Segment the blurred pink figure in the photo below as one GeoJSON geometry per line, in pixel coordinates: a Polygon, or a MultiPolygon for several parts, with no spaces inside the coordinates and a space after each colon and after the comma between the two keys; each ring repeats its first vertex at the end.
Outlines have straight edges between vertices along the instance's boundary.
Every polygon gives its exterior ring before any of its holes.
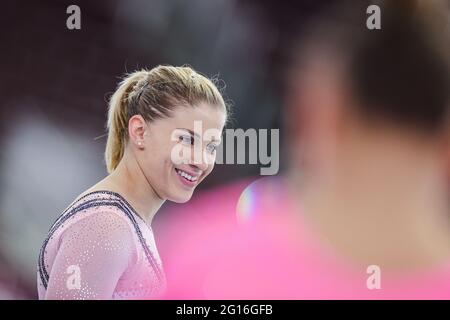
{"type": "MultiPolygon", "coordinates": [[[[182,223],[171,226],[169,234],[177,241],[171,246],[170,259],[165,260],[169,287],[165,298],[170,299],[446,299],[450,298],[450,261],[444,265],[424,271],[398,273],[381,271],[380,275],[374,275],[373,271],[334,251],[326,240],[319,238],[306,215],[293,198],[288,183],[282,178],[262,178],[249,186],[241,195],[236,213],[230,210],[233,205],[233,197],[228,201],[226,196],[233,192],[233,187],[221,188],[204,195],[195,202],[188,212],[179,213],[187,216],[191,213],[208,218],[204,220],[182,219],[182,223]],[[372,286],[379,281],[379,288],[372,286]],[[230,220],[231,216],[235,219],[234,224],[230,220]],[[375,276],[379,276],[378,280],[373,280],[375,276]],[[215,200],[212,206],[211,198],[215,200]]],[[[238,183],[235,189],[242,189],[238,183]]]]}

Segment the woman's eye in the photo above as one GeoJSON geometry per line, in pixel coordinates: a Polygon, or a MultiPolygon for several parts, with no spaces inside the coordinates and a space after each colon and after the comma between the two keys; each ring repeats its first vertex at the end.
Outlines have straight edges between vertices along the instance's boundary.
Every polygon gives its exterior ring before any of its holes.
{"type": "Polygon", "coordinates": [[[214,153],[216,151],[217,147],[216,145],[211,144],[207,146],[207,151],[211,153],[214,153]]]}
{"type": "Polygon", "coordinates": [[[192,136],[186,135],[182,136],[180,136],[180,141],[185,144],[189,145],[193,145],[194,144],[194,140],[192,136]]]}

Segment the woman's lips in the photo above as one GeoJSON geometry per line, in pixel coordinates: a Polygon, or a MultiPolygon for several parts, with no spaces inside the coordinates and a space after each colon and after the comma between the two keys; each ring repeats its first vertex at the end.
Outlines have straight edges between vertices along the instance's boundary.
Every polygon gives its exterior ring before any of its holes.
{"type": "Polygon", "coordinates": [[[176,174],[181,182],[185,185],[189,187],[193,187],[197,184],[199,176],[198,174],[195,174],[176,168],[175,169],[176,174]]]}

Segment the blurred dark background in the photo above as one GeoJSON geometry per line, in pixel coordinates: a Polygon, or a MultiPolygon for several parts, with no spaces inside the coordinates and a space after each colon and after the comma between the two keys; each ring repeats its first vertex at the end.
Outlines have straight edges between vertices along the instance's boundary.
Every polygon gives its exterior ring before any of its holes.
{"type": "MultiPolygon", "coordinates": [[[[36,298],[36,263],[39,249],[50,224],[77,195],[106,175],[103,156],[106,141],[105,128],[107,100],[123,73],[143,67],[151,68],[159,64],[183,65],[188,64],[207,76],[218,76],[226,85],[226,97],[233,102],[233,128],[279,128],[282,140],[283,78],[289,66],[287,59],[293,40],[303,22],[333,1],[302,1],[172,0],[158,0],[36,1],[10,0],[2,2],[0,17],[1,63],[0,97],[0,299],[36,298]],[[66,8],[74,3],[81,8],[81,30],[67,30],[66,25],[66,8]]],[[[198,190],[208,189],[260,174],[258,165],[217,165],[215,170],[198,190]]]]}

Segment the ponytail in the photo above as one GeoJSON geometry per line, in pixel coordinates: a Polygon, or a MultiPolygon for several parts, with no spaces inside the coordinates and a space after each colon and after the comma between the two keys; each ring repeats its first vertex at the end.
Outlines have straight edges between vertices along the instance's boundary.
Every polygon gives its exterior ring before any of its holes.
{"type": "Polygon", "coordinates": [[[140,70],[130,74],[119,84],[118,88],[112,96],[109,102],[108,117],[107,123],[108,135],[105,153],[105,160],[108,173],[111,173],[118,165],[124,154],[128,124],[128,114],[130,93],[132,92],[140,80],[144,79],[148,72],[144,70],[140,70]]]}

